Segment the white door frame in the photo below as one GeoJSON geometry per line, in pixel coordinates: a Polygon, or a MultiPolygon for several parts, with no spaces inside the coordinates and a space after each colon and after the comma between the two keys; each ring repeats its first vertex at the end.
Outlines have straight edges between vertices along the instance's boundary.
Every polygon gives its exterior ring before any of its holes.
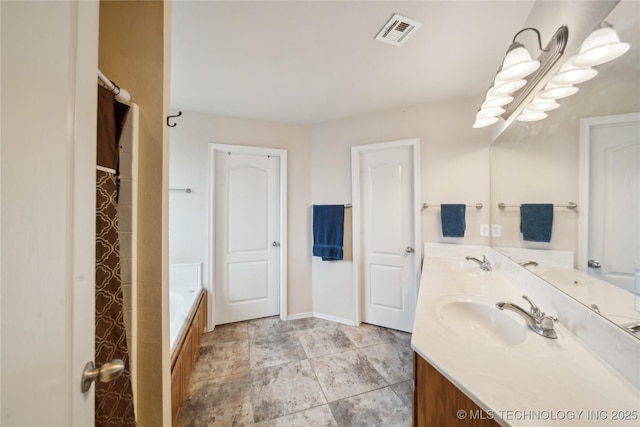
{"type": "Polygon", "coordinates": [[[354,306],[354,322],[356,326],[361,323],[363,286],[361,272],[362,268],[361,241],[361,205],[360,176],[361,156],[367,152],[385,149],[408,147],[412,147],[414,178],[413,176],[414,194],[414,240],[413,244],[415,252],[414,261],[414,273],[416,282],[416,301],[419,286],[420,274],[420,267],[422,255],[421,231],[420,188],[421,175],[420,170],[420,138],[354,146],[351,148],[352,196],[352,212],[353,270],[354,306]]]}
{"type": "Polygon", "coordinates": [[[587,261],[588,263],[589,241],[589,213],[590,191],[590,158],[591,154],[590,145],[590,137],[592,128],[603,125],[623,123],[635,121],[640,121],[640,112],[580,119],[579,173],[579,180],[580,184],[579,195],[580,211],[579,220],[578,265],[577,269],[588,273],[587,261]]]}
{"type": "Polygon", "coordinates": [[[212,143],[208,144],[208,169],[207,192],[208,196],[207,213],[207,231],[208,239],[207,258],[205,262],[208,267],[208,282],[206,286],[208,299],[207,304],[208,309],[207,318],[207,330],[213,330],[215,326],[215,290],[214,286],[215,278],[215,176],[215,160],[216,152],[222,152],[240,154],[267,155],[280,158],[279,172],[280,176],[280,222],[279,226],[280,257],[279,275],[280,279],[279,288],[279,310],[281,319],[286,321],[288,316],[287,307],[287,215],[287,151],[283,149],[212,143]]]}

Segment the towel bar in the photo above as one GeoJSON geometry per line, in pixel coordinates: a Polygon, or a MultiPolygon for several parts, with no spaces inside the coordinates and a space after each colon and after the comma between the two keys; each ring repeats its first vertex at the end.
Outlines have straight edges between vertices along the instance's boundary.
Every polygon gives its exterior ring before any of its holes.
{"type": "Polygon", "coordinates": [[[173,191],[178,191],[187,193],[191,193],[192,192],[191,188],[171,188],[168,190],[173,191]]]}
{"type": "MultiPolygon", "coordinates": [[[[566,204],[553,204],[554,208],[557,207],[564,207],[568,209],[575,209],[577,208],[577,204],[573,202],[569,202],[566,204]]],[[[504,203],[500,202],[502,203],[498,203],[498,208],[502,210],[508,207],[515,207],[519,208],[521,206],[519,205],[508,205],[504,203]]]]}
{"type": "MultiPolygon", "coordinates": [[[[349,203],[345,204],[344,203],[344,208],[346,208],[347,209],[352,207],[353,206],[349,203]]],[[[312,205],[313,208],[315,205],[312,205]]]]}
{"type": "MultiPolygon", "coordinates": [[[[470,207],[474,207],[477,209],[481,209],[483,208],[483,204],[481,203],[475,203],[477,204],[467,205],[465,206],[470,207]]],[[[442,205],[432,205],[425,203],[423,203],[422,206],[422,210],[426,209],[430,207],[439,207],[442,205]]]]}

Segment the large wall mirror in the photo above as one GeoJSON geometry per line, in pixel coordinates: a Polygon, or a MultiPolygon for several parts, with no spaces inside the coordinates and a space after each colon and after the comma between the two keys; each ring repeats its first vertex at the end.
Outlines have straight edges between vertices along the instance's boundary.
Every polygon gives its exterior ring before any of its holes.
{"type": "MultiPolygon", "coordinates": [[[[549,112],[546,119],[534,122],[512,121],[491,146],[491,192],[492,246],[519,262],[534,261],[525,267],[581,302],[633,333],[632,322],[640,323],[640,311],[634,310],[633,286],[634,262],[640,262],[640,126],[640,1],[621,1],[604,20],[612,25],[622,41],[632,45],[627,53],[613,61],[592,67],[599,72],[594,79],[576,85],[580,90],[572,96],[557,101],[561,107],[549,112]],[[524,241],[520,229],[520,205],[526,203],[550,203],[554,205],[551,242],[524,241]]],[[[566,58],[575,52],[565,52],[566,58]]]]}

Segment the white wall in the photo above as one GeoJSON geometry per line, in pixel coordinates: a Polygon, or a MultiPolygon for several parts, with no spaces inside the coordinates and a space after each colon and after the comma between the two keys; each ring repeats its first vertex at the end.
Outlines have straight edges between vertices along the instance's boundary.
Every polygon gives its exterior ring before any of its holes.
{"type": "Polygon", "coordinates": [[[637,67],[630,67],[620,60],[596,67],[599,73],[594,79],[577,85],[580,91],[568,98],[558,100],[561,105],[558,109],[548,112],[549,117],[542,121],[529,123],[515,122],[498,138],[492,148],[491,158],[492,162],[491,181],[493,222],[502,225],[502,237],[491,240],[494,246],[573,251],[577,255],[579,241],[578,230],[579,215],[586,209],[579,199],[579,187],[589,183],[579,183],[579,157],[580,119],[584,118],[622,114],[640,111],[640,74],[637,67]],[[503,211],[496,208],[498,202],[517,205],[524,203],[546,203],[563,204],[567,202],[579,203],[576,210],[555,208],[551,243],[524,242],[519,229],[520,219],[519,208],[508,208],[503,211]]]}
{"type": "MultiPolygon", "coordinates": [[[[480,223],[489,223],[489,154],[490,130],[471,127],[480,100],[475,99],[406,108],[402,110],[358,117],[312,126],[298,126],[185,111],[175,121],[178,125],[171,130],[170,188],[192,188],[192,193],[172,191],[170,195],[170,263],[203,262],[206,268],[207,245],[206,224],[207,147],[210,142],[288,149],[289,170],[289,242],[289,312],[291,316],[313,314],[349,323],[354,320],[352,272],[349,235],[345,236],[345,261],[325,262],[311,256],[311,204],[351,203],[351,146],[411,138],[421,138],[422,201],[431,204],[451,203],[484,204],[483,210],[468,207],[466,237],[458,239],[442,238],[438,208],[430,208],[422,212],[423,241],[474,244],[489,244],[489,238],[479,236],[480,223]]],[[[209,272],[203,271],[205,281],[209,272]]]]}
{"type": "Polygon", "coordinates": [[[311,312],[311,233],[309,227],[308,211],[311,204],[311,129],[307,126],[293,125],[246,119],[233,118],[195,112],[183,111],[182,116],[174,120],[177,126],[171,129],[170,156],[170,188],[192,188],[192,193],[170,191],[170,263],[203,262],[203,285],[208,287],[207,242],[207,187],[208,143],[214,143],[267,147],[287,150],[288,164],[288,312],[292,315],[311,312]]]}
{"type": "MultiPolygon", "coordinates": [[[[312,192],[314,204],[338,204],[351,202],[351,181],[350,158],[351,146],[414,138],[421,138],[422,201],[429,204],[456,203],[474,204],[478,201],[486,206],[478,212],[475,208],[467,208],[465,238],[443,238],[441,233],[439,208],[430,208],[422,212],[422,231],[423,241],[489,245],[489,238],[479,236],[480,223],[489,223],[489,156],[490,130],[471,128],[480,100],[475,98],[465,101],[451,101],[341,120],[313,126],[312,159],[312,192]]],[[[343,261],[324,262],[317,258],[313,257],[313,313],[349,323],[356,317],[354,311],[351,256],[346,253],[343,261]]]]}

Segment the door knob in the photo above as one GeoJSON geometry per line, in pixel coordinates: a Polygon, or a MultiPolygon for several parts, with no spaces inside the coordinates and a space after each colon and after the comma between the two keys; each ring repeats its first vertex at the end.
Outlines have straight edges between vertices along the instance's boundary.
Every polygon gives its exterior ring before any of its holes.
{"type": "Polygon", "coordinates": [[[588,260],[588,266],[589,268],[593,268],[597,269],[601,268],[601,264],[598,262],[594,260],[588,260]]]}
{"type": "Polygon", "coordinates": [[[405,252],[408,253],[413,253],[414,251],[414,250],[411,246],[407,246],[405,249],[405,252]]]}
{"type": "Polygon", "coordinates": [[[279,247],[280,245],[280,243],[276,241],[274,241],[273,243],[272,241],[272,246],[275,247],[279,247]]]}
{"type": "Polygon", "coordinates": [[[98,380],[102,382],[108,382],[112,381],[120,376],[124,370],[124,362],[119,359],[113,359],[113,360],[104,364],[98,368],[94,367],[92,360],[86,363],[82,376],[81,390],[85,394],[89,389],[92,382],[98,380]]]}

